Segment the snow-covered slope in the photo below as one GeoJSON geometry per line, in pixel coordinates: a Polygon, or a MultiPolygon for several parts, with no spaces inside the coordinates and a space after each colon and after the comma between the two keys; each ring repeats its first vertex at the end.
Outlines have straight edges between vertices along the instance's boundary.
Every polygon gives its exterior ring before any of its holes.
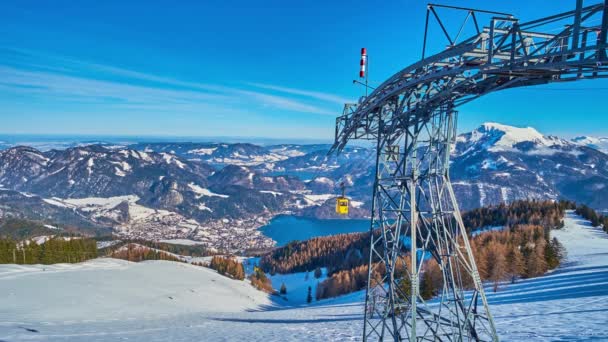
{"type": "MultiPolygon", "coordinates": [[[[121,260],[104,258],[73,265],[68,264],[23,266],[19,265],[0,265],[0,291],[3,295],[2,306],[0,310],[0,331],[5,331],[7,322],[16,319],[31,323],[37,322],[60,323],[67,321],[95,320],[102,321],[110,321],[128,319],[149,319],[190,313],[211,312],[236,312],[270,304],[268,296],[256,290],[247,283],[226,278],[209,269],[193,265],[164,261],[153,261],[138,263],[133,263],[121,260]]],[[[13,341],[15,339],[0,337],[1,339],[13,341]]]]}
{"type": "MultiPolygon", "coordinates": [[[[0,311],[0,340],[10,341],[186,341],[360,341],[362,325],[362,291],[334,299],[291,307],[266,306],[269,302],[266,296],[253,290],[245,283],[222,278],[211,271],[188,265],[165,262],[148,262],[137,264],[105,259],[74,265],[45,266],[28,266],[0,265],[0,293],[5,294],[0,311]]],[[[552,232],[566,247],[568,254],[566,262],[559,268],[546,276],[519,281],[513,285],[504,284],[497,293],[492,293],[490,286],[486,290],[501,341],[608,341],[606,318],[608,311],[608,235],[568,211],[564,229],[552,232]]],[[[277,282],[288,280],[276,278],[277,282]]]]}

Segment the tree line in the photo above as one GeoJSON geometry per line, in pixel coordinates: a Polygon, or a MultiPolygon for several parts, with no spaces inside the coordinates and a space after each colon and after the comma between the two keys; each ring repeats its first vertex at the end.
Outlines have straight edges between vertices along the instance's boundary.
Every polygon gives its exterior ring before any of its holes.
{"type": "Polygon", "coordinates": [[[275,291],[270,280],[262,269],[254,265],[254,271],[249,277],[252,285],[257,289],[274,295],[276,291],[275,291]]]}
{"type": "Polygon", "coordinates": [[[593,226],[597,227],[601,226],[604,232],[608,233],[608,216],[599,214],[593,209],[585,205],[579,205],[575,211],[577,214],[590,221],[593,226]]]}
{"type": "Polygon", "coordinates": [[[463,212],[462,216],[465,226],[469,232],[473,231],[477,229],[492,226],[498,226],[511,227],[519,225],[535,225],[550,228],[561,227],[564,215],[566,209],[574,209],[574,203],[569,201],[553,201],[547,200],[543,201],[533,200],[518,200],[507,204],[502,203],[498,205],[483,207],[463,212]]]}
{"type": "Polygon", "coordinates": [[[0,238],[0,264],[14,263],[15,264],[44,264],[67,263],[77,263],[92,259],[97,257],[97,248],[96,241],[88,238],[70,237],[53,237],[40,244],[33,240],[26,240],[18,242],[9,238],[0,238]]]}
{"type": "MultiPolygon", "coordinates": [[[[550,239],[547,229],[541,226],[533,225],[519,225],[500,231],[493,231],[481,233],[471,240],[471,246],[482,281],[491,281],[494,286],[494,291],[497,291],[501,282],[506,281],[514,282],[519,278],[527,278],[539,276],[551,269],[556,268],[565,256],[565,250],[556,238],[550,239]]],[[[316,294],[316,300],[342,295],[363,289],[367,286],[368,268],[367,263],[353,268],[333,273],[329,278],[318,284],[316,294]]],[[[425,260],[420,277],[420,294],[422,298],[428,299],[437,295],[443,286],[443,277],[442,272],[436,259],[430,258],[425,260]]],[[[410,266],[410,255],[398,259],[395,271],[395,277],[398,281],[399,293],[405,296],[409,296],[411,289],[411,283],[407,271],[410,266]]],[[[378,284],[386,271],[382,264],[376,264],[372,276],[372,282],[378,284]]],[[[473,288],[473,280],[466,272],[462,272],[463,276],[461,286],[466,289],[473,288]]],[[[460,263],[455,267],[463,267],[460,263]]]]}
{"type": "Polygon", "coordinates": [[[284,273],[307,272],[322,267],[327,267],[329,272],[351,268],[360,265],[363,261],[369,250],[369,233],[354,233],[350,234],[344,234],[322,237],[318,237],[304,241],[295,241],[274,250],[270,253],[262,256],[259,263],[261,268],[266,272],[271,274],[278,273],[284,273]]]}
{"type": "MultiPolygon", "coordinates": [[[[201,245],[184,245],[136,239],[121,239],[119,243],[102,249],[103,252],[110,253],[128,244],[135,244],[179,255],[195,257],[201,257],[210,256],[220,253],[218,252],[213,252],[201,245]]],[[[101,241],[108,241],[107,239],[105,240],[98,240],[101,241]]]]}
{"type": "Polygon", "coordinates": [[[147,260],[163,260],[179,262],[183,262],[182,260],[175,256],[171,254],[145,246],[140,245],[132,243],[129,243],[117,249],[110,252],[109,256],[113,258],[121,259],[133,262],[139,262],[147,260]]]}
{"type": "Polygon", "coordinates": [[[210,262],[208,267],[215,270],[220,274],[238,280],[245,280],[245,271],[243,265],[234,258],[232,257],[217,256],[213,256],[210,262]]]}

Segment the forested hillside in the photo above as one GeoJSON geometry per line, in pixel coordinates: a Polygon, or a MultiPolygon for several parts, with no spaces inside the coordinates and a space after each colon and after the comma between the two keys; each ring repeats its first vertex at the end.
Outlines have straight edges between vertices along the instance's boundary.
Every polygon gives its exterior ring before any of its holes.
{"type": "Polygon", "coordinates": [[[543,227],[552,228],[560,226],[566,209],[574,209],[576,206],[574,202],[566,201],[535,201],[519,200],[510,203],[484,207],[463,212],[462,217],[468,232],[474,231],[480,228],[498,226],[511,227],[524,224],[529,225],[538,225],[543,227]]]}
{"type": "Polygon", "coordinates": [[[245,271],[243,265],[235,258],[228,256],[213,256],[209,264],[209,268],[216,270],[219,274],[227,276],[237,280],[245,280],[245,271]]]}
{"type": "Polygon", "coordinates": [[[363,257],[369,250],[369,233],[353,233],[351,234],[342,234],[324,237],[319,237],[304,241],[294,241],[262,257],[260,261],[260,266],[265,272],[274,273],[290,273],[311,271],[318,267],[328,267],[328,270],[334,270],[347,269],[355,266],[361,264],[363,257]]]}
{"type": "MultiPolygon", "coordinates": [[[[283,247],[276,249],[271,253],[262,257],[259,264],[266,272],[275,273],[287,273],[311,271],[318,267],[327,267],[329,274],[342,270],[346,270],[366,264],[369,251],[369,233],[356,233],[316,238],[305,241],[295,241],[283,247]]],[[[469,233],[488,227],[502,226],[507,227],[515,227],[521,225],[534,225],[549,229],[561,226],[564,213],[566,209],[574,209],[575,203],[565,201],[557,202],[549,201],[516,201],[507,205],[503,204],[476,209],[463,213],[463,219],[469,233]]]]}
{"type": "Polygon", "coordinates": [[[50,228],[41,223],[35,221],[15,218],[9,218],[5,219],[0,219],[0,237],[11,238],[11,239],[20,240],[26,239],[37,236],[57,234],[58,230],[50,228]]]}
{"type": "MultiPolygon", "coordinates": [[[[518,278],[529,278],[541,275],[547,271],[557,267],[564,256],[564,249],[556,239],[551,240],[548,233],[549,229],[534,225],[517,225],[502,231],[492,231],[481,233],[472,239],[471,245],[482,281],[491,281],[494,285],[494,291],[498,290],[499,282],[506,280],[513,282],[518,278]]],[[[366,285],[368,270],[368,266],[364,264],[356,267],[335,272],[327,279],[318,285],[316,293],[317,299],[328,298],[364,289],[366,285]]],[[[426,299],[431,298],[436,295],[443,285],[441,271],[436,260],[431,258],[425,261],[421,278],[421,295],[426,299]]],[[[404,275],[409,264],[409,255],[398,264],[395,277],[398,278],[404,275]]],[[[403,279],[399,285],[404,293],[408,294],[411,285],[407,279],[403,279]]],[[[465,278],[461,280],[465,288],[471,288],[474,284],[464,271],[465,278]]],[[[384,275],[385,269],[380,267],[375,269],[374,277],[379,279],[384,275]]]]}

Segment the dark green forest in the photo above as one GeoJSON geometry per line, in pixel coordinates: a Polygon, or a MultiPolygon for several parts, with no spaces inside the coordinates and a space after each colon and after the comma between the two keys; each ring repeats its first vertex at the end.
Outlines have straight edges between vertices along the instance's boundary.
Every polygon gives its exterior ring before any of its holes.
{"type": "Polygon", "coordinates": [[[96,241],[88,238],[72,237],[74,238],[54,237],[43,243],[39,244],[32,240],[25,240],[18,242],[9,238],[0,238],[0,263],[33,264],[77,263],[92,259],[97,257],[97,248],[96,241]]]}

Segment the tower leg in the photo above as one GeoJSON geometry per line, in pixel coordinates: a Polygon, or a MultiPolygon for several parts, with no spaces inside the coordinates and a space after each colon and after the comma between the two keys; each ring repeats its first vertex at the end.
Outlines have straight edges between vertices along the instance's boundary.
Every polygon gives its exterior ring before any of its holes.
{"type": "MultiPolygon", "coordinates": [[[[404,121],[402,133],[395,135],[379,135],[377,146],[377,162],[372,213],[369,264],[365,311],[364,340],[425,341],[498,341],[494,325],[474,258],[451,184],[449,174],[449,152],[455,140],[457,114],[449,103],[436,111],[404,121]]],[[[390,117],[392,110],[398,110],[396,105],[384,107],[382,117],[390,117]]]]}

